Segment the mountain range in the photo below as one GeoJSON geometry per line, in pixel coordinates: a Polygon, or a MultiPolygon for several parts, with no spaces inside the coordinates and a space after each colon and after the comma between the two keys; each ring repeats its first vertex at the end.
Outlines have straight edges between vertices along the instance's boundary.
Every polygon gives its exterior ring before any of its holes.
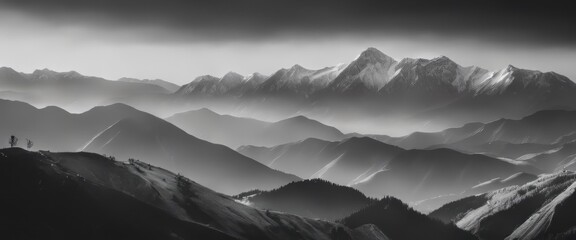
{"type": "Polygon", "coordinates": [[[340,140],[344,138],[344,134],[334,127],[327,126],[317,121],[301,116],[293,117],[274,122],[267,122],[249,118],[244,118],[227,115],[221,115],[203,107],[202,109],[179,113],[165,119],[188,133],[195,136],[208,141],[225,145],[234,148],[244,145],[271,146],[293,142],[313,137],[328,140],[340,140]]]}
{"type": "Polygon", "coordinates": [[[2,236],[31,237],[39,236],[51,239],[70,239],[100,237],[111,239],[199,239],[308,239],[332,240],[337,239],[364,240],[388,240],[387,233],[379,229],[384,226],[395,239],[414,239],[414,232],[407,228],[393,227],[412,222],[430,234],[435,233],[450,239],[476,239],[470,233],[435,221],[410,209],[398,200],[389,198],[363,212],[371,212],[373,208],[395,214],[385,214],[383,220],[376,218],[359,218],[354,214],[341,223],[317,220],[274,211],[260,210],[246,206],[225,195],[215,192],[184,177],[140,161],[118,162],[101,155],[90,153],[72,153],[30,152],[18,148],[0,149],[0,183],[7,197],[0,198],[1,203],[11,206],[0,216],[7,224],[2,236]],[[403,220],[387,226],[380,223],[401,215],[403,220]],[[392,202],[385,208],[380,208],[386,202],[392,202]]]}
{"type": "Polygon", "coordinates": [[[126,161],[130,158],[137,159],[175,171],[190,177],[195,174],[194,179],[221,192],[235,194],[255,188],[266,189],[271,189],[299,179],[298,177],[273,170],[222,145],[214,144],[197,138],[188,134],[174,125],[152,115],[123,104],[119,104],[97,107],[83,113],[77,114],[69,113],[57,107],[50,107],[38,109],[28,104],[12,101],[0,100],[0,108],[4,112],[11,113],[4,116],[0,125],[0,135],[5,136],[15,135],[21,139],[21,144],[27,139],[33,140],[36,149],[43,149],[53,151],[77,151],[81,150],[95,152],[113,156],[122,161],[126,161]]]}
{"type": "Polygon", "coordinates": [[[544,110],[517,120],[509,119],[502,119],[487,123],[470,123],[458,128],[452,128],[437,132],[417,132],[401,137],[394,137],[375,135],[367,135],[380,141],[410,149],[435,148],[446,147],[470,153],[480,153],[495,156],[516,159],[528,154],[538,153],[554,149],[575,139],[576,127],[576,111],[552,110],[544,110]]]}
{"type": "Polygon", "coordinates": [[[86,144],[82,151],[102,153],[124,159],[134,158],[175,171],[192,178],[200,183],[220,192],[231,194],[247,191],[254,188],[269,189],[300,179],[298,177],[273,170],[249,158],[244,156],[225,146],[208,142],[190,135],[173,125],[152,115],[143,113],[143,116],[122,119],[102,131],[86,144]]]}
{"type": "Polygon", "coordinates": [[[302,178],[322,178],[338,184],[347,185],[355,184],[384,169],[390,160],[399,154],[404,149],[382,143],[367,137],[361,138],[354,137],[341,141],[333,142],[312,138],[292,143],[280,145],[268,148],[264,147],[247,146],[243,146],[237,149],[238,152],[243,154],[260,162],[271,168],[294,174],[302,178]]]}
{"type": "Polygon", "coordinates": [[[64,107],[68,110],[77,112],[92,108],[99,105],[128,102],[136,102],[136,100],[156,100],[173,92],[165,87],[169,84],[159,80],[155,81],[145,81],[125,79],[118,81],[109,80],[97,77],[87,76],[82,75],[74,71],[66,72],[57,72],[47,69],[37,70],[29,74],[18,72],[10,68],[2,67],[0,70],[0,98],[5,99],[24,101],[39,107],[49,106],[54,105],[64,107]]]}
{"type": "MultiPolygon", "coordinates": [[[[419,130],[431,130],[457,126],[474,121],[488,122],[504,118],[516,118],[523,117],[542,109],[575,109],[575,101],[576,84],[568,78],[553,72],[542,72],[518,68],[511,65],[499,71],[491,71],[474,66],[464,67],[444,56],[432,59],[405,59],[397,61],[374,48],[368,48],[350,63],[316,70],[309,70],[299,65],[279,70],[259,84],[250,83],[250,87],[245,87],[243,92],[236,89],[249,82],[238,76],[234,84],[224,78],[204,76],[183,87],[174,94],[185,99],[194,99],[194,106],[208,104],[212,101],[231,99],[224,109],[228,112],[256,115],[288,115],[299,113],[318,119],[342,129],[368,130],[352,126],[367,122],[372,130],[393,132],[394,128],[402,126],[406,129],[403,133],[419,130]],[[201,81],[202,85],[211,86],[200,91],[190,90],[198,88],[201,81]],[[376,119],[369,122],[364,119],[367,115],[376,119]],[[377,123],[386,122],[388,126],[382,126],[377,123]]],[[[208,106],[216,109],[216,104],[208,106]]]]}
{"type": "Polygon", "coordinates": [[[576,83],[558,73],[521,69],[511,65],[495,72],[475,66],[462,66],[445,56],[429,59],[395,59],[374,48],[368,48],[350,62],[318,69],[308,69],[298,64],[265,75],[258,73],[246,75],[230,72],[221,77],[202,75],[182,87],[167,81],[126,78],[112,80],[82,75],[74,71],[60,73],[45,69],[23,74],[7,67],[0,68],[0,136],[10,148],[0,149],[0,186],[3,190],[1,220],[10,224],[0,232],[0,238],[48,239],[270,239],[375,240],[394,239],[573,239],[576,235],[572,213],[576,210],[576,83]]]}
{"type": "MultiPolygon", "coordinates": [[[[464,196],[479,193],[473,189],[477,185],[496,179],[506,179],[517,173],[537,174],[542,171],[526,162],[517,162],[495,158],[478,154],[467,154],[449,149],[407,150],[380,142],[367,137],[359,138],[353,137],[339,142],[332,142],[316,139],[311,139],[269,148],[264,147],[242,146],[236,150],[241,153],[260,162],[269,167],[304,178],[321,178],[336,183],[351,186],[359,190],[368,196],[379,198],[387,195],[394,196],[410,204],[421,211],[430,211],[450,201],[464,196]]],[[[495,186],[487,187],[488,191],[519,183],[516,181],[507,181],[495,186]]]]}
{"type": "Polygon", "coordinates": [[[491,122],[502,118],[517,119],[545,109],[576,110],[576,83],[557,73],[523,69],[511,65],[498,71],[491,71],[475,66],[464,67],[444,56],[432,59],[407,59],[396,60],[373,48],[368,48],[351,62],[315,70],[307,69],[297,64],[289,68],[280,69],[269,76],[255,73],[246,76],[233,72],[217,77],[208,75],[200,76],[189,83],[179,87],[161,80],[142,80],[126,78],[114,81],[80,75],[76,72],[59,73],[46,69],[27,74],[8,68],[0,68],[0,98],[25,101],[39,107],[58,105],[70,111],[81,112],[98,105],[118,103],[125,103],[162,117],[166,117],[193,109],[208,108],[220,113],[269,121],[275,121],[299,115],[305,116],[348,132],[357,132],[374,134],[385,133],[396,136],[408,134],[415,131],[438,131],[448,128],[458,127],[471,122],[491,122]]]}

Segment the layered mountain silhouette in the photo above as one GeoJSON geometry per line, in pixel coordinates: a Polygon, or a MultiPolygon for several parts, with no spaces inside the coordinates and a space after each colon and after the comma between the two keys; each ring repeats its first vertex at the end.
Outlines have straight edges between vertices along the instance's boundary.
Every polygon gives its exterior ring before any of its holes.
{"type": "Polygon", "coordinates": [[[141,116],[122,119],[105,129],[97,135],[84,147],[82,151],[96,152],[114,156],[120,159],[134,158],[172,170],[193,178],[200,183],[220,192],[231,194],[243,192],[254,188],[269,189],[300,179],[295,176],[286,174],[269,168],[249,158],[244,156],[225,146],[211,143],[197,138],[169,123],[150,114],[141,113],[141,116]]]}
{"type": "Polygon", "coordinates": [[[249,146],[243,146],[237,149],[239,152],[264,164],[272,168],[297,175],[302,178],[321,178],[338,184],[347,185],[355,184],[384,169],[390,160],[404,150],[394,146],[385,144],[367,137],[359,138],[354,137],[338,142],[331,142],[313,138],[269,148],[249,146]]]}
{"type": "Polygon", "coordinates": [[[0,124],[0,135],[6,137],[11,135],[15,135],[21,139],[21,145],[27,138],[35,141],[35,149],[43,149],[55,151],[76,151],[82,148],[92,138],[101,131],[120,120],[129,117],[135,117],[145,114],[125,104],[117,104],[106,106],[100,106],[79,114],[70,113],[60,108],[54,106],[38,109],[26,103],[4,100],[0,100],[0,111],[2,111],[2,124],[0,124]]]}
{"type": "Polygon", "coordinates": [[[449,195],[459,194],[483,182],[496,178],[506,178],[519,172],[537,173],[538,170],[528,165],[513,163],[481,155],[469,155],[447,149],[437,149],[435,150],[408,150],[401,153],[391,160],[384,170],[378,172],[353,186],[369,196],[378,197],[385,195],[390,195],[411,203],[415,204],[418,209],[425,211],[429,211],[437,207],[439,203],[429,202],[434,205],[417,204],[422,201],[449,195]]]}
{"type": "Polygon", "coordinates": [[[293,215],[255,209],[236,202],[231,197],[215,192],[179,175],[139,161],[128,163],[118,162],[97,154],[89,153],[70,153],[30,152],[16,148],[0,150],[0,162],[3,166],[0,170],[0,182],[7,197],[0,198],[4,206],[1,218],[5,221],[3,236],[26,238],[40,237],[44,239],[76,239],[80,238],[133,239],[272,239],[276,240],[289,239],[330,239],[383,240],[385,235],[377,228],[372,225],[366,225],[356,228],[350,228],[338,223],[314,220],[293,215]]]}
{"type": "Polygon", "coordinates": [[[320,179],[311,179],[290,183],[279,188],[268,191],[248,192],[238,197],[247,205],[261,209],[267,209],[277,211],[285,212],[311,218],[316,218],[332,220],[337,220],[345,217],[367,206],[376,201],[367,197],[357,190],[349,187],[339,185],[320,179]]]}
{"type": "Polygon", "coordinates": [[[576,171],[576,140],[558,146],[550,150],[535,154],[528,154],[521,157],[518,159],[521,161],[527,162],[544,170],[548,172],[554,172],[564,170],[569,170],[576,171]]]}
{"type": "Polygon", "coordinates": [[[100,104],[127,103],[149,112],[168,116],[191,109],[208,108],[224,113],[240,116],[259,116],[280,119],[301,114],[350,132],[387,133],[401,135],[420,130],[431,131],[460,126],[472,122],[489,122],[504,118],[521,118],[543,109],[576,110],[576,83],[557,73],[521,69],[511,65],[499,71],[491,71],[475,66],[464,67],[444,56],[432,59],[407,59],[396,60],[374,48],[368,48],[351,62],[315,70],[308,69],[298,64],[286,69],[281,69],[269,76],[256,73],[245,76],[232,72],[220,77],[207,75],[201,76],[175,90],[175,86],[160,80],[137,80],[125,78],[118,81],[109,81],[101,78],[84,76],[74,72],[59,73],[48,70],[38,70],[30,74],[19,73],[9,68],[0,68],[0,97],[28,102],[37,106],[58,105],[69,110],[87,109],[100,104]]]}
{"type": "Polygon", "coordinates": [[[377,141],[368,137],[358,138],[354,137],[338,142],[330,142],[317,139],[309,139],[289,144],[280,145],[272,148],[245,146],[238,148],[239,152],[256,160],[270,167],[284,172],[291,173],[303,178],[320,178],[340,184],[351,186],[358,189],[368,196],[378,198],[388,195],[396,197],[409,203],[421,211],[431,211],[452,200],[479,193],[483,193],[480,189],[487,191],[514,184],[527,182],[533,174],[540,173],[539,169],[527,162],[517,162],[495,158],[478,154],[467,154],[448,149],[418,150],[406,150],[377,141]]]}
{"type": "Polygon", "coordinates": [[[453,221],[461,228],[472,232],[482,239],[571,239],[576,236],[574,231],[576,224],[571,215],[576,208],[576,175],[569,171],[563,171],[554,174],[544,175],[535,180],[524,185],[505,188],[495,191],[462,199],[448,204],[430,214],[432,216],[446,222],[453,221]]]}
{"type": "Polygon", "coordinates": [[[69,72],[57,72],[47,69],[37,70],[29,74],[17,72],[10,68],[4,67],[0,69],[0,89],[3,89],[0,98],[23,101],[30,103],[36,106],[44,106],[55,105],[78,111],[83,111],[99,105],[106,104],[152,100],[160,99],[163,96],[173,92],[168,89],[164,86],[171,85],[166,83],[159,84],[159,81],[151,81],[127,80],[113,81],[97,77],[85,76],[73,71],[69,72]]]}
{"type": "Polygon", "coordinates": [[[486,154],[515,159],[527,154],[538,153],[553,149],[563,144],[574,140],[576,128],[576,111],[545,110],[517,120],[503,119],[484,124],[480,123],[470,123],[458,128],[452,128],[437,132],[424,133],[418,132],[402,137],[393,137],[374,135],[369,136],[380,141],[410,149],[433,148],[447,147],[465,152],[486,154]]]}
{"type": "Polygon", "coordinates": [[[412,205],[417,209],[425,213],[428,213],[432,211],[437,209],[445,204],[461,199],[472,196],[496,190],[507,187],[525,184],[538,178],[537,175],[521,172],[513,174],[507,177],[499,177],[480,183],[458,193],[449,194],[431,198],[413,203],[412,205]]]}
{"type": "Polygon", "coordinates": [[[236,148],[242,145],[272,146],[297,141],[313,137],[328,140],[340,140],[344,138],[344,134],[334,127],[327,126],[317,121],[301,116],[294,117],[275,122],[267,122],[254,119],[231,116],[218,114],[208,109],[204,108],[173,115],[165,120],[184,130],[188,133],[202,139],[212,142],[226,145],[232,148],[236,148]]]}
{"type": "Polygon", "coordinates": [[[151,84],[159,86],[165,89],[170,92],[174,92],[178,90],[181,86],[178,85],[164,80],[158,79],[152,79],[154,80],[146,79],[124,78],[121,78],[117,80],[119,81],[126,82],[151,84]]]}
{"type": "Polygon", "coordinates": [[[117,104],[95,108],[80,114],[72,114],[56,107],[38,109],[24,103],[0,100],[0,110],[11,113],[5,116],[0,127],[0,134],[7,137],[13,134],[21,139],[20,146],[25,145],[26,138],[34,141],[36,149],[43,149],[53,151],[71,151],[84,150],[106,154],[114,156],[121,160],[126,161],[130,158],[138,159],[179,172],[185,175],[196,174],[198,181],[220,191],[233,194],[256,188],[269,189],[300,179],[298,177],[273,170],[224,146],[210,143],[191,136],[173,125],[161,119],[123,104],[117,104]]]}

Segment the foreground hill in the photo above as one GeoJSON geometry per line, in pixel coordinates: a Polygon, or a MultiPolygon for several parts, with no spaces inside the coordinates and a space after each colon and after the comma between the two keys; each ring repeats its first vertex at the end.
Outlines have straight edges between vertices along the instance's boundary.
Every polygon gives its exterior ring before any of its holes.
{"type": "Polygon", "coordinates": [[[188,133],[197,137],[208,141],[225,145],[232,148],[236,148],[242,145],[271,146],[297,141],[312,137],[331,141],[343,139],[345,135],[335,128],[323,124],[314,120],[301,116],[294,117],[275,122],[268,122],[247,118],[243,118],[227,115],[220,115],[208,109],[204,108],[173,115],[165,120],[182,129],[188,133]]]}
{"type": "Polygon", "coordinates": [[[213,191],[185,178],[160,168],[137,161],[130,164],[113,161],[106,157],[91,153],[70,153],[30,152],[20,149],[0,149],[0,184],[6,197],[0,198],[3,213],[0,217],[4,221],[2,235],[11,238],[73,239],[241,239],[284,240],[295,239],[318,240],[346,239],[361,240],[383,240],[385,235],[375,227],[368,225],[353,229],[336,223],[308,219],[292,215],[254,209],[236,202],[231,198],[213,191]]]}
{"type": "Polygon", "coordinates": [[[357,190],[349,187],[337,185],[321,179],[313,179],[294,182],[273,190],[248,193],[247,196],[241,198],[241,200],[250,206],[262,209],[267,209],[295,214],[301,216],[313,218],[319,218],[331,220],[335,220],[340,219],[376,201],[367,197],[357,190]]]}
{"type": "Polygon", "coordinates": [[[462,199],[448,204],[431,213],[430,216],[440,219],[446,222],[451,221],[456,223],[460,228],[471,231],[483,239],[574,239],[576,235],[576,223],[574,219],[574,213],[576,209],[576,173],[568,171],[563,171],[556,174],[544,175],[537,179],[524,185],[505,188],[495,191],[462,199]]]}
{"type": "MultiPolygon", "coordinates": [[[[99,155],[82,153],[75,154],[78,159],[61,161],[59,154],[46,155],[39,153],[33,153],[18,149],[2,149],[0,153],[0,185],[3,190],[3,196],[0,200],[2,211],[0,218],[3,223],[0,233],[2,239],[167,239],[196,239],[197,235],[212,239],[231,240],[236,238],[206,225],[184,219],[180,219],[163,209],[160,204],[154,205],[138,199],[140,197],[148,197],[150,201],[162,199],[162,192],[152,191],[157,187],[135,173],[135,168],[111,161],[99,155]],[[109,187],[114,183],[118,188],[109,187]],[[71,165],[71,169],[65,165],[71,165]]],[[[167,179],[169,183],[175,179],[167,179]]]]}

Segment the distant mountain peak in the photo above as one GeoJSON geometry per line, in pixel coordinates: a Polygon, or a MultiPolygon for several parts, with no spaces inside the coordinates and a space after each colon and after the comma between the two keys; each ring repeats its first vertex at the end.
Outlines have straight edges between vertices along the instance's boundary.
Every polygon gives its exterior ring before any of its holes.
{"type": "Polygon", "coordinates": [[[281,121],[313,121],[313,120],[306,117],[302,115],[299,115],[295,116],[281,121]]]}
{"type": "Polygon", "coordinates": [[[201,75],[203,76],[199,76],[192,81],[207,81],[220,80],[220,79],[214,76],[210,75],[201,75]]]}
{"type": "Polygon", "coordinates": [[[296,70],[305,70],[307,69],[302,66],[298,64],[296,64],[294,65],[289,69],[296,70]]]}
{"type": "Polygon", "coordinates": [[[229,72],[225,74],[222,78],[222,79],[227,78],[235,78],[239,77],[243,78],[243,75],[240,74],[233,71],[229,71],[229,72]]]}
{"type": "Polygon", "coordinates": [[[312,72],[311,70],[307,69],[302,66],[298,64],[295,64],[285,73],[289,75],[294,75],[298,77],[303,77],[299,75],[308,75],[306,74],[312,72]]]}
{"type": "Polygon", "coordinates": [[[447,57],[442,55],[442,56],[434,58],[435,59],[430,60],[430,62],[442,63],[452,65],[457,65],[455,66],[459,65],[451,59],[447,57]]]}
{"type": "Polygon", "coordinates": [[[232,86],[243,83],[244,77],[244,76],[239,74],[235,72],[229,72],[223,76],[219,81],[225,85],[232,85],[232,86]]]}
{"type": "Polygon", "coordinates": [[[195,110],[194,110],[190,112],[194,112],[206,114],[217,115],[221,115],[208,108],[204,108],[206,107],[202,108],[195,110]]]}
{"type": "Polygon", "coordinates": [[[378,61],[395,62],[395,60],[391,57],[385,54],[379,50],[373,47],[369,47],[361,53],[357,60],[359,59],[363,59],[371,61],[371,62],[378,61]]]}
{"type": "Polygon", "coordinates": [[[16,72],[13,68],[2,66],[1,68],[0,66],[0,71],[5,71],[16,72]]]}
{"type": "Polygon", "coordinates": [[[508,71],[513,71],[518,70],[520,69],[510,64],[506,67],[507,72],[508,71]]]}

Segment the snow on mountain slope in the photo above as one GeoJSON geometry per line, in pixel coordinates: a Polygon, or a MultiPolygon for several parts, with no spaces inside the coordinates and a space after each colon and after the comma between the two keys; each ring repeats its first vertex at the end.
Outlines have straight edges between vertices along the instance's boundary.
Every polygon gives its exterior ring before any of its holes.
{"type": "MultiPolygon", "coordinates": [[[[565,203],[568,198],[574,198],[576,195],[576,181],[563,191],[563,192],[559,194],[551,201],[541,208],[521,225],[517,228],[514,231],[511,235],[506,238],[507,240],[520,239],[530,240],[535,239],[539,239],[539,237],[543,237],[547,231],[553,227],[553,221],[556,215],[556,211],[560,211],[565,209],[559,209],[561,205],[565,203]]],[[[571,226],[576,228],[576,222],[571,226]]],[[[567,203],[572,205],[573,207],[575,203],[567,203]]]]}
{"type": "Polygon", "coordinates": [[[363,52],[345,68],[341,72],[328,87],[333,92],[340,92],[355,91],[354,88],[364,88],[375,92],[387,84],[394,74],[396,70],[395,68],[398,63],[392,58],[374,48],[369,48],[363,52]]]}
{"type": "Polygon", "coordinates": [[[507,92],[515,92],[527,90],[531,91],[538,90],[543,90],[544,92],[554,90],[558,90],[562,88],[574,88],[576,84],[567,78],[556,73],[552,72],[548,72],[544,73],[537,71],[522,69],[509,65],[509,66],[497,72],[492,72],[472,82],[472,90],[477,95],[481,94],[490,95],[503,94],[507,92]]]}
{"type": "Polygon", "coordinates": [[[444,90],[449,91],[453,88],[458,89],[466,89],[466,79],[462,78],[458,73],[460,67],[454,62],[446,57],[441,57],[430,60],[422,59],[406,59],[401,61],[397,66],[399,73],[394,76],[381,92],[388,94],[403,94],[407,91],[418,91],[425,90],[429,91],[440,90],[444,90]]]}
{"type": "Polygon", "coordinates": [[[307,96],[317,91],[326,87],[342,70],[347,65],[340,65],[317,70],[309,70],[297,64],[289,69],[281,69],[271,76],[256,89],[256,94],[268,95],[272,93],[277,94],[286,94],[290,95],[293,94],[307,96]]]}
{"type": "Polygon", "coordinates": [[[175,188],[165,187],[174,183],[174,174],[162,175],[165,179],[155,179],[148,174],[162,169],[137,165],[130,165],[113,161],[106,157],[90,153],[67,153],[63,154],[42,152],[29,152],[19,148],[0,149],[0,186],[3,190],[3,196],[0,200],[2,213],[0,219],[3,223],[0,233],[1,239],[108,239],[112,240],[131,239],[153,240],[158,239],[198,239],[198,235],[206,239],[223,240],[239,240],[211,226],[191,220],[181,204],[176,201],[181,195],[175,188]]]}
{"type": "MultiPolygon", "coordinates": [[[[35,153],[16,148],[0,150],[0,161],[3,165],[1,178],[8,178],[10,170],[16,170],[20,173],[34,173],[36,176],[21,176],[22,180],[18,182],[23,188],[7,188],[8,192],[19,191],[18,196],[33,191],[30,186],[44,185],[38,192],[45,195],[51,194],[61,200],[78,205],[103,202],[96,213],[112,213],[109,219],[99,218],[104,223],[95,223],[92,227],[119,222],[113,216],[120,217],[124,224],[111,228],[100,228],[98,232],[89,229],[77,236],[109,236],[104,239],[123,239],[147,234],[113,236],[118,232],[128,232],[137,229],[134,233],[156,233],[142,239],[196,239],[200,237],[208,239],[236,239],[289,240],[293,239],[316,240],[348,239],[355,240],[381,240],[386,238],[373,227],[365,226],[353,229],[337,223],[310,219],[273,211],[262,211],[237,203],[230,197],[213,191],[186,178],[147,163],[139,161],[129,162],[118,162],[97,154],[89,153],[55,153],[45,152],[35,153]],[[53,181],[61,185],[59,189],[48,188],[53,181]],[[73,197],[80,192],[89,192],[85,197],[73,197]],[[40,182],[35,177],[41,177],[40,182]],[[30,182],[23,179],[34,180],[30,182]]],[[[51,202],[52,198],[39,201],[34,198],[27,198],[26,201],[37,201],[36,209],[41,209],[45,202],[51,202]]],[[[49,229],[50,234],[57,234],[65,229],[58,224],[49,229]]],[[[31,211],[30,219],[44,218],[40,212],[31,211]]],[[[55,218],[69,210],[61,208],[58,214],[49,216],[55,218]]],[[[72,214],[93,210],[77,208],[72,214]]],[[[85,219],[72,225],[76,226],[92,219],[85,219]]],[[[2,209],[5,214],[9,209],[2,209]]]]}
{"type": "MultiPolygon", "coordinates": [[[[543,175],[537,179],[524,185],[504,188],[499,190],[480,195],[482,198],[486,199],[485,203],[472,209],[457,215],[456,219],[453,219],[460,228],[471,231],[481,238],[486,239],[503,239],[510,236],[510,239],[515,239],[514,236],[530,236],[528,239],[538,236],[544,236],[549,233],[548,229],[554,226],[539,224],[549,222],[549,218],[553,215],[550,211],[569,195],[573,193],[576,176],[575,172],[563,171],[558,173],[543,175]],[[530,231],[526,231],[528,226],[535,226],[530,231]],[[523,226],[522,228],[518,229],[519,226],[523,226]]],[[[468,198],[448,204],[441,208],[449,208],[455,205],[466,205],[468,200],[473,200],[472,198],[468,198]]],[[[575,226],[574,221],[572,226],[575,226]]]]}
{"type": "Polygon", "coordinates": [[[244,77],[241,84],[229,90],[227,93],[233,96],[237,96],[238,97],[243,95],[248,92],[254,91],[257,88],[265,81],[270,77],[256,72],[244,77]]]}
{"type": "Polygon", "coordinates": [[[226,80],[228,81],[221,81],[221,79],[213,76],[208,75],[204,75],[196,78],[191,82],[183,86],[175,92],[176,95],[180,95],[182,96],[186,95],[191,96],[191,95],[204,96],[216,96],[225,94],[227,91],[241,83],[241,81],[233,82],[231,77],[226,80]]]}

